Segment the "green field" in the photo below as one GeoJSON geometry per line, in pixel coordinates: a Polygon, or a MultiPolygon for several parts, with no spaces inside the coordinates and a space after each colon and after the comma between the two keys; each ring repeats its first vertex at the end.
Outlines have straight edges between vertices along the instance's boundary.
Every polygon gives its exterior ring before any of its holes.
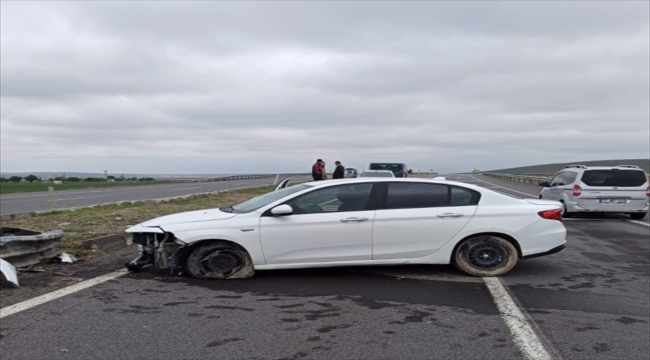
{"type": "Polygon", "coordinates": [[[175,183],[174,181],[117,181],[115,182],[69,182],[61,184],[44,184],[39,182],[29,183],[0,183],[0,194],[24,193],[48,191],[48,187],[52,186],[55,191],[83,189],[116,187],[131,186],[145,186],[175,183]]]}

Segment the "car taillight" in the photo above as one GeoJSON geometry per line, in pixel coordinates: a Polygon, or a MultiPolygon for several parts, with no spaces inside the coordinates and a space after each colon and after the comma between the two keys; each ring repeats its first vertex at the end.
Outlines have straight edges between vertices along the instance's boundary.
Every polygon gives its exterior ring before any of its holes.
{"type": "Polygon", "coordinates": [[[562,209],[558,209],[554,210],[550,210],[542,211],[538,213],[541,217],[546,219],[562,221],[562,209]]]}
{"type": "Polygon", "coordinates": [[[650,188],[649,186],[646,190],[646,196],[649,197],[650,197],[650,188]]]}
{"type": "Polygon", "coordinates": [[[572,190],[573,190],[572,196],[580,196],[582,192],[582,190],[580,186],[578,185],[574,185],[572,190]]]}

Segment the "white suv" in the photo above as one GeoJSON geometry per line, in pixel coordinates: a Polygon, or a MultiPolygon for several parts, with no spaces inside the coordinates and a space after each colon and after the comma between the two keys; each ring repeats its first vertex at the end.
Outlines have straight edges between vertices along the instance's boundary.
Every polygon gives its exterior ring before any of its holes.
{"type": "Polygon", "coordinates": [[[639,166],[629,165],[621,165],[613,167],[589,167],[582,165],[571,165],[557,173],[551,180],[540,183],[543,188],[538,198],[560,201],[564,206],[564,217],[570,217],[575,213],[599,212],[604,213],[626,213],[633,219],[641,219],[645,217],[649,209],[650,189],[646,173],[639,166]]]}

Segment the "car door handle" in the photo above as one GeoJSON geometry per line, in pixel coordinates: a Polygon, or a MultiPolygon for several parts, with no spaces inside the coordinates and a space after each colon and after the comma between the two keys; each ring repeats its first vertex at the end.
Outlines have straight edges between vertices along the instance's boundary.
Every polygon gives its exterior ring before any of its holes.
{"type": "Polygon", "coordinates": [[[339,221],[344,222],[362,222],[370,220],[367,218],[351,217],[349,218],[342,219],[339,221]]]}
{"type": "Polygon", "coordinates": [[[461,213],[445,213],[437,215],[437,217],[442,218],[455,218],[462,217],[465,215],[461,213]]]}

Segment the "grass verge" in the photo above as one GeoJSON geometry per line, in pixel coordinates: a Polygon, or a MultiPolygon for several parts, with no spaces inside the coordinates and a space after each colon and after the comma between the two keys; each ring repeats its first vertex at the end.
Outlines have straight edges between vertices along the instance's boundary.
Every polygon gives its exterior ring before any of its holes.
{"type": "Polygon", "coordinates": [[[130,186],[147,186],[179,183],[179,181],[119,181],[117,182],[71,182],[60,184],[52,184],[52,185],[40,183],[0,183],[0,194],[24,193],[39,192],[47,192],[49,185],[53,187],[55,191],[84,189],[101,188],[108,188],[130,186]]]}
{"type": "Polygon", "coordinates": [[[273,190],[273,186],[240,190],[225,193],[208,195],[199,195],[196,199],[178,200],[173,200],[167,203],[153,206],[137,205],[110,205],[101,207],[59,211],[50,213],[40,214],[24,220],[0,221],[0,227],[16,227],[39,231],[64,230],[64,237],[56,250],[69,252],[76,255],[84,255],[85,251],[81,246],[82,241],[100,236],[114,234],[121,234],[129,226],[154,218],[179,212],[221,207],[236,204],[273,190]]]}

